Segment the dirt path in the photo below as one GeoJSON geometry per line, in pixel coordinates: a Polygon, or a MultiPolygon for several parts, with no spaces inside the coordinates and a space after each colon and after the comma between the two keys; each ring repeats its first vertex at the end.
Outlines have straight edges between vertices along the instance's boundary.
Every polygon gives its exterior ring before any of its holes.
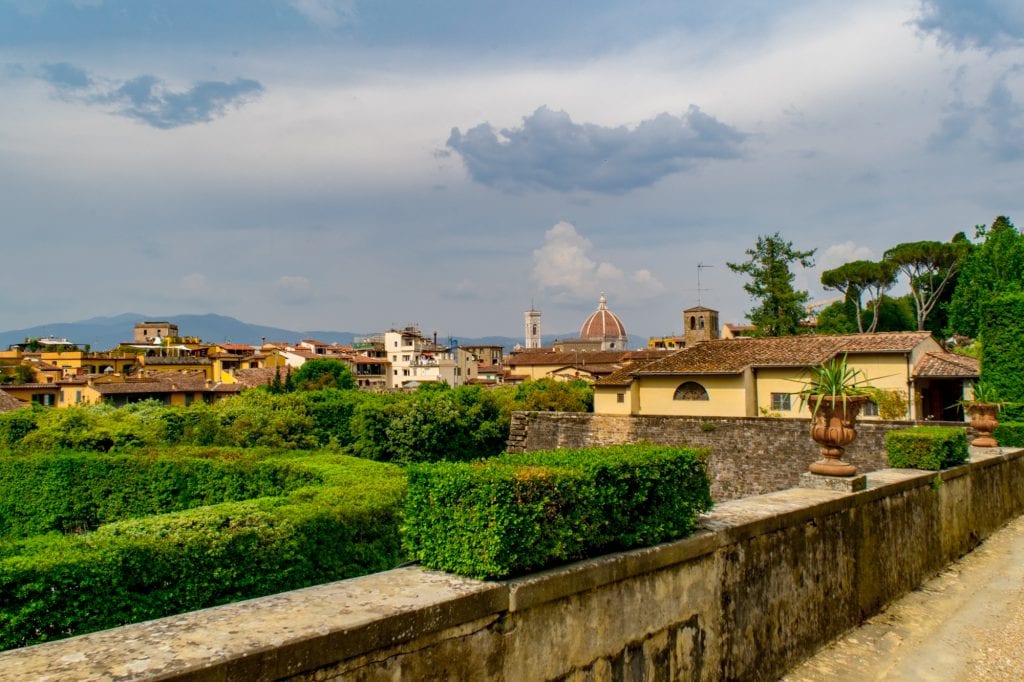
{"type": "Polygon", "coordinates": [[[861,626],[828,646],[783,679],[792,682],[824,680],[958,680],[1024,680],[1024,517],[1019,517],[994,534],[975,550],[915,591],[896,602],[861,626]]]}

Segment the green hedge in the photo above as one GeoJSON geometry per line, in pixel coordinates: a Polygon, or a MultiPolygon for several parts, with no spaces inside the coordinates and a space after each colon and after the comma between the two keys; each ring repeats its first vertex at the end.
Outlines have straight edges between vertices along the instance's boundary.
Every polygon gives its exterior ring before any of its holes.
{"type": "Polygon", "coordinates": [[[885,438],[886,449],[890,466],[898,468],[914,468],[930,470],[939,470],[967,462],[969,455],[965,428],[924,426],[888,431],[885,438]]]}
{"type": "Polygon", "coordinates": [[[994,387],[1000,397],[1009,401],[1024,401],[1024,365],[1020,360],[1024,355],[1024,293],[1007,293],[995,297],[984,306],[981,327],[982,350],[980,359],[981,379],[994,387]]]}
{"type": "Polygon", "coordinates": [[[1001,422],[1014,423],[1024,422],[1024,403],[1014,402],[1002,403],[999,413],[998,418],[1001,422]]]}
{"type": "Polygon", "coordinates": [[[262,461],[253,453],[231,459],[182,457],[163,455],[137,456],[66,452],[52,455],[0,456],[0,538],[25,537],[55,531],[66,533],[93,530],[103,524],[124,519],[178,511],[201,506],[282,494],[291,490],[320,482],[311,471],[277,461],[262,461]]]}
{"type": "Polygon", "coordinates": [[[993,433],[993,435],[999,445],[1003,447],[1024,447],[1024,421],[1009,421],[1000,423],[993,433]]]}
{"type": "Polygon", "coordinates": [[[508,455],[476,463],[447,463],[410,465],[403,541],[410,554],[427,566],[477,578],[505,577],[614,550],[650,545],[687,535],[696,527],[698,513],[711,508],[710,485],[704,451],[644,445],[508,455]]]}
{"type": "Polygon", "coordinates": [[[66,535],[56,533],[0,542],[0,649],[12,648],[391,568],[401,561],[398,527],[406,479],[400,468],[335,454],[268,458],[267,463],[307,473],[319,484],[298,488],[282,495],[220,504],[161,515],[109,523],[92,532],[66,535]]]}

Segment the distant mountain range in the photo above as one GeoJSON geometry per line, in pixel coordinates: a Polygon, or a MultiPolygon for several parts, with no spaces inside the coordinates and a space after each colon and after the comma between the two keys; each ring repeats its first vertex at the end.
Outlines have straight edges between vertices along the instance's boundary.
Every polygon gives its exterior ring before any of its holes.
{"type": "MultiPolygon", "coordinates": [[[[367,336],[367,333],[336,331],[299,331],[247,323],[228,316],[213,314],[196,315],[192,314],[166,316],[126,313],[109,317],[96,317],[76,322],[44,324],[28,328],[0,332],[0,349],[6,349],[12,344],[24,342],[26,338],[50,337],[65,338],[74,343],[87,344],[94,350],[106,350],[133,339],[134,324],[146,320],[168,321],[177,325],[182,335],[198,337],[207,342],[216,343],[232,342],[259,345],[264,337],[269,341],[297,342],[302,339],[315,339],[326,343],[351,344],[354,338],[367,336]]],[[[522,338],[499,336],[457,337],[459,345],[502,345],[508,350],[522,343],[522,338]]],[[[572,338],[575,333],[544,335],[543,342],[548,345],[558,338],[572,338]]],[[[630,337],[631,347],[646,346],[646,339],[630,337]]],[[[447,342],[447,337],[443,338],[438,342],[447,342]]]]}

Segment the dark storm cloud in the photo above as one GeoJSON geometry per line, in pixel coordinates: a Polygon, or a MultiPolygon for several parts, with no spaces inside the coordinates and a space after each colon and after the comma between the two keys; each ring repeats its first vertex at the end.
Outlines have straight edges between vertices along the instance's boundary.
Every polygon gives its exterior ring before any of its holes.
{"type": "Polygon", "coordinates": [[[651,185],[666,176],[689,168],[701,159],[730,159],[738,157],[745,134],[692,106],[682,117],[664,113],[641,123],[633,129],[574,123],[566,112],[549,110],[545,105],[523,119],[522,127],[497,131],[486,122],[463,132],[454,127],[446,145],[461,156],[471,177],[482,184],[509,191],[525,189],[576,190],[616,194],[651,185]]]}
{"type": "Polygon", "coordinates": [[[936,35],[940,42],[961,49],[974,46],[992,50],[1024,45],[1024,9],[1019,0],[974,0],[968,3],[961,0],[922,0],[921,13],[915,23],[923,31],[936,35]]]}
{"type": "Polygon", "coordinates": [[[158,129],[169,129],[211,121],[225,115],[229,108],[241,106],[256,97],[264,90],[258,81],[239,78],[231,82],[217,81],[201,81],[184,90],[176,91],[170,88],[160,79],[151,75],[141,75],[127,81],[115,82],[93,78],[84,70],[68,63],[42,64],[38,77],[53,86],[61,98],[93,105],[105,105],[111,108],[111,113],[127,117],[158,129]]]}
{"type": "Polygon", "coordinates": [[[964,140],[979,142],[992,158],[999,161],[1013,161],[1024,158],[1024,108],[1017,94],[1024,88],[1020,88],[1022,69],[1018,67],[1009,70],[993,84],[983,101],[973,104],[965,101],[959,87],[954,88],[956,95],[954,101],[949,105],[937,131],[929,137],[929,148],[933,151],[945,151],[964,140]]]}
{"type": "Polygon", "coordinates": [[[207,81],[197,83],[187,90],[177,92],[167,89],[159,79],[149,75],[142,75],[127,82],[100,99],[117,105],[116,113],[139,121],[156,128],[167,129],[211,121],[226,114],[228,108],[240,106],[261,93],[264,89],[258,81],[246,79],[237,79],[231,82],[207,81]]]}
{"type": "Polygon", "coordinates": [[[86,88],[92,85],[92,81],[85,71],[68,63],[41,64],[41,78],[60,90],[73,90],[86,88]]]}

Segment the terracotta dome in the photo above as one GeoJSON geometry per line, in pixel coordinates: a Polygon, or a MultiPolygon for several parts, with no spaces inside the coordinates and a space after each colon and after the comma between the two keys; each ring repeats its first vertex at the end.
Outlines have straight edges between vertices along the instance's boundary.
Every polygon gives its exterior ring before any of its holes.
{"type": "Polygon", "coordinates": [[[585,340],[628,339],[624,326],[621,321],[613,312],[608,309],[604,293],[600,296],[598,309],[587,318],[580,329],[580,338],[585,340]]]}

